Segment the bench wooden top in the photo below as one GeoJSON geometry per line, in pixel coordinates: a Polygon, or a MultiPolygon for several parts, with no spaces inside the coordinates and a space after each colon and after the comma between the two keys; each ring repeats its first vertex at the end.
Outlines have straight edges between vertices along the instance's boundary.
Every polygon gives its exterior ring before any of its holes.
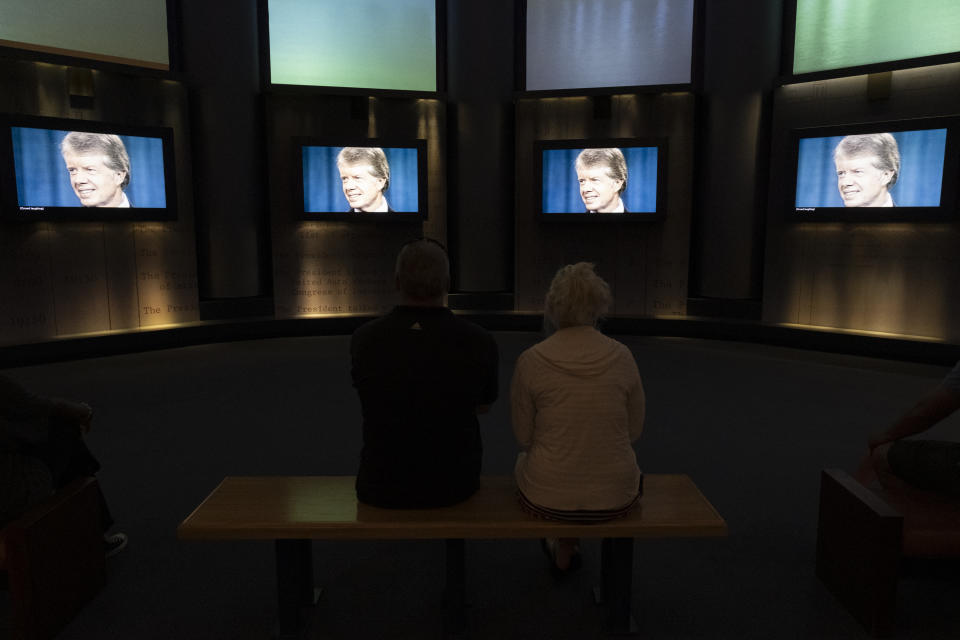
{"type": "Polygon", "coordinates": [[[526,514],[520,507],[515,494],[515,482],[511,476],[484,476],[478,491],[468,500],[450,507],[430,509],[384,509],[357,503],[353,476],[228,476],[211,493],[178,527],[178,538],[196,540],[324,539],[433,539],[444,538],[499,539],[554,537],[595,537],[653,538],[722,536],[727,534],[726,523],[688,476],[677,474],[645,474],[644,494],[638,507],[625,518],[594,524],[573,524],[539,519],[526,514]]]}

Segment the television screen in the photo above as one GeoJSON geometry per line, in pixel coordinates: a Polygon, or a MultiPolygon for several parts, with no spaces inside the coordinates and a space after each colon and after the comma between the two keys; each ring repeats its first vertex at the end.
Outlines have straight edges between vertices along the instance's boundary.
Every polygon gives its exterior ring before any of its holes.
{"type": "Polygon", "coordinates": [[[6,218],[23,221],[61,220],[66,221],[173,220],[177,216],[173,140],[172,129],[163,127],[129,126],[86,121],[20,116],[3,118],[4,177],[4,210],[6,218]]]}
{"type": "Polygon", "coordinates": [[[955,122],[950,119],[885,123],[801,130],[794,133],[796,166],[793,214],[796,219],[867,221],[917,221],[953,217],[957,160],[952,148],[956,146],[955,122]]]}
{"type": "Polygon", "coordinates": [[[426,216],[426,140],[394,142],[366,139],[359,146],[301,141],[298,147],[301,166],[302,218],[309,219],[366,221],[373,220],[423,220],[426,216]]]}
{"type": "Polygon", "coordinates": [[[694,0],[526,0],[524,88],[529,91],[548,91],[599,88],[687,84],[691,82],[693,53],[694,0]]]}
{"type": "Polygon", "coordinates": [[[269,50],[269,77],[272,84],[425,92],[437,92],[437,0],[405,0],[401,2],[376,0],[269,0],[267,10],[269,50]]]}
{"type": "Polygon", "coordinates": [[[796,0],[792,73],[796,75],[881,64],[960,52],[960,4],[954,0],[815,0],[796,0]]]}
{"type": "Polygon", "coordinates": [[[169,68],[167,0],[88,0],[84,2],[64,2],[60,0],[24,0],[2,3],[2,18],[0,22],[0,45],[41,52],[165,70],[169,68]]]}
{"type": "Polygon", "coordinates": [[[604,220],[608,221],[649,220],[661,218],[665,210],[663,201],[664,167],[666,143],[662,140],[611,139],[607,140],[570,140],[538,142],[535,154],[539,162],[540,187],[539,192],[541,218],[556,220],[604,220]]]}

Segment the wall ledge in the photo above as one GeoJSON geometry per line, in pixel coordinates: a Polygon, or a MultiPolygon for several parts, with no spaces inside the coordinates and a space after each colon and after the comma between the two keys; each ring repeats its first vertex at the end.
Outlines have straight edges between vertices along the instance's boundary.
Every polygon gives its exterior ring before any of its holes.
{"type": "MultiPolygon", "coordinates": [[[[206,321],[168,327],[63,337],[43,342],[0,346],[0,369],[213,343],[288,337],[347,335],[376,316],[341,315],[305,318],[279,319],[265,317],[226,321],[206,321]]],[[[960,360],[960,346],[930,339],[795,325],[776,325],[757,322],[694,317],[613,317],[604,320],[600,328],[609,335],[632,335],[691,338],[751,343],[947,366],[960,360]]],[[[542,332],[542,316],[538,314],[499,311],[475,312],[456,313],[492,331],[542,332]]]]}

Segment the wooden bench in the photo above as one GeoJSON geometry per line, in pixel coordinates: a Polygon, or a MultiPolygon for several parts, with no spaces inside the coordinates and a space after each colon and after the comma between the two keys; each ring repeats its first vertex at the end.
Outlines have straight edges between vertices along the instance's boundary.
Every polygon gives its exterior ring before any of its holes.
{"type": "Polygon", "coordinates": [[[18,640],[46,640],[54,637],[105,584],[105,563],[97,483],[95,478],[80,478],[68,484],[47,500],[38,504],[0,530],[0,570],[6,571],[12,606],[12,637],[18,640]]]}
{"type": "Polygon", "coordinates": [[[897,493],[865,486],[841,469],[822,470],[821,479],[816,561],[816,575],[873,636],[884,636],[893,633],[897,583],[903,558],[960,558],[960,501],[920,502],[897,493]]]}
{"type": "Polygon", "coordinates": [[[444,627],[451,633],[464,628],[464,539],[524,539],[550,537],[604,538],[601,566],[603,577],[598,595],[607,607],[606,627],[613,632],[629,632],[633,626],[630,610],[634,538],[706,537],[727,535],[726,523],[686,475],[646,475],[643,497],[638,507],[626,518],[587,525],[547,521],[527,515],[518,505],[513,477],[483,477],[478,491],[470,499],[452,507],[418,510],[383,509],[357,503],[353,476],[261,477],[228,477],[178,526],[178,537],[185,540],[275,540],[278,583],[278,617],[281,637],[297,637],[306,625],[305,608],[314,602],[310,540],[446,539],[447,556],[444,627]]]}

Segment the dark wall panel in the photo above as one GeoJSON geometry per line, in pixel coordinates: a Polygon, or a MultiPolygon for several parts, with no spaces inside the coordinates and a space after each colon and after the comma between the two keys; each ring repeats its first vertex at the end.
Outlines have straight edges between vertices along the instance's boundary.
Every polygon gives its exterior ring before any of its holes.
{"type": "Polygon", "coordinates": [[[711,0],[704,3],[703,88],[700,106],[696,191],[696,211],[694,223],[691,296],[732,299],[759,299],[762,285],[763,228],[769,159],[768,131],[771,92],[779,71],[781,44],[782,0],[711,0]]]}
{"type": "Polygon", "coordinates": [[[235,0],[228,2],[209,0],[181,2],[183,81],[190,91],[190,113],[192,124],[196,181],[193,186],[197,210],[198,255],[201,266],[200,290],[202,298],[226,298],[260,296],[269,292],[269,232],[266,205],[266,159],[261,117],[257,0],[235,0]]]}
{"type": "Polygon", "coordinates": [[[453,285],[458,291],[473,292],[507,291],[511,289],[514,167],[514,8],[515,0],[488,0],[484,2],[451,2],[448,11],[448,97],[450,113],[450,247],[453,259],[453,285]]]}

